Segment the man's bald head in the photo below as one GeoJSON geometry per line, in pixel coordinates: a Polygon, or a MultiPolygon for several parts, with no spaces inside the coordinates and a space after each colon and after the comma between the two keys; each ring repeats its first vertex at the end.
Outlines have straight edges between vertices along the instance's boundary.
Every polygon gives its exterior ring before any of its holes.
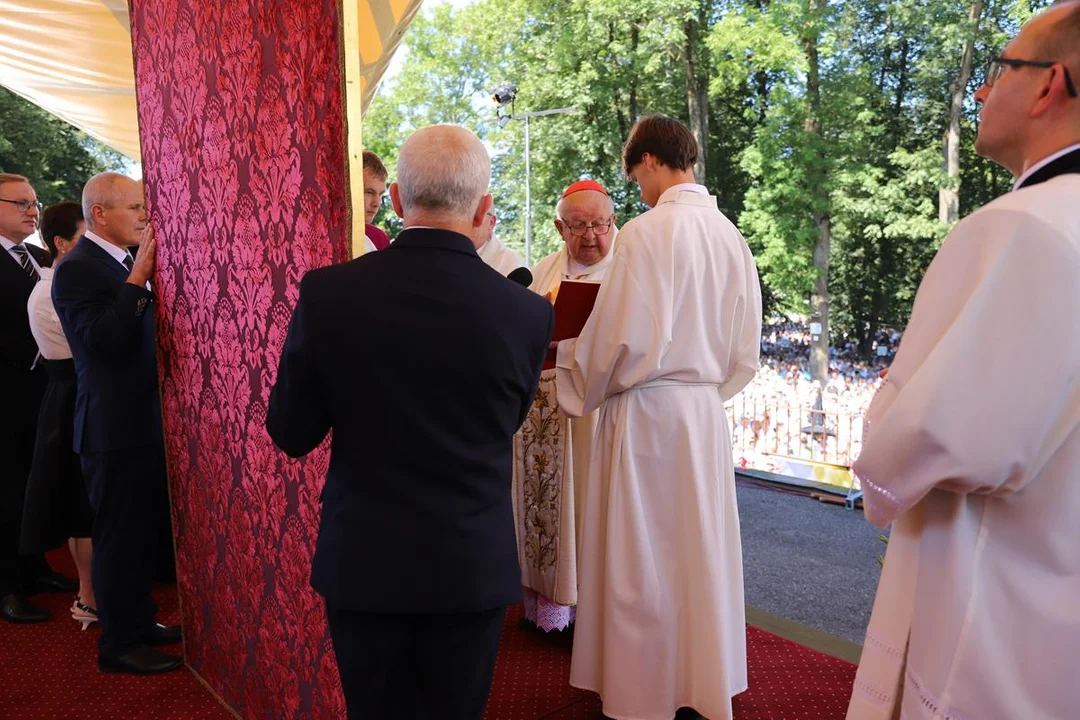
{"type": "Polygon", "coordinates": [[[102,172],[92,177],[85,185],[82,196],[82,202],[83,214],[89,229],[93,230],[95,226],[93,219],[93,209],[95,205],[105,208],[115,207],[120,201],[125,184],[136,182],[130,178],[117,172],[102,172]]]}
{"type": "Polygon", "coordinates": [[[981,106],[976,151],[1010,170],[1016,176],[1050,155],[1080,141],[1080,100],[1077,96],[1077,83],[1080,78],[1080,0],[1069,0],[1055,4],[1028,22],[1002,52],[997,72],[989,74],[975,94],[975,99],[981,106]]]}
{"type": "Polygon", "coordinates": [[[147,223],[147,216],[142,183],[122,174],[111,172],[103,172],[91,178],[84,187],[82,198],[83,213],[87,229],[104,239],[120,247],[128,248],[138,246],[147,223]]]}
{"type": "Polygon", "coordinates": [[[478,138],[467,129],[455,126],[438,125],[417,130],[405,141],[399,152],[396,181],[391,189],[392,197],[396,196],[395,207],[403,217],[418,215],[461,221],[475,217],[482,200],[491,203],[487,193],[490,182],[491,167],[488,153],[478,138]]]}
{"type": "Polygon", "coordinates": [[[1039,36],[1036,42],[1042,52],[1047,58],[1067,65],[1071,72],[1076,73],[1080,68],[1080,13],[1080,0],[1059,0],[1029,24],[1029,30],[1035,30],[1039,36]]]}

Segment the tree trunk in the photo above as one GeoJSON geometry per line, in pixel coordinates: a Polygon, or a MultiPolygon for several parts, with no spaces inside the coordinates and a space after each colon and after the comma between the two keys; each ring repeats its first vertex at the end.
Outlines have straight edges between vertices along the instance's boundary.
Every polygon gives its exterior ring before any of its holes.
{"type": "Polygon", "coordinates": [[[811,376],[822,390],[828,382],[829,360],[829,292],[828,288],[831,230],[824,137],[821,119],[820,67],[818,50],[821,16],[828,0],[808,0],[808,14],[805,34],[803,40],[808,65],[807,80],[807,114],[804,130],[812,136],[811,141],[817,149],[816,165],[808,172],[813,200],[813,220],[817,230],[817,239],[813,255],[814,266],[817,272],[816,285],[811,297],[813,321],[820,324],[820,332],[813,336],[811,344],[811,376]]]}
{"type": "Polygon", "coordinates": [[[704,60],[699,61],[697,53],[699,31],[705,31],[704,25],[697,19],[686,20],[684,25],[685,45],[683,51],[688,109],[691,130],[698,144],[698,153],[694,168],[695,179],[700,184],[704,184],[706,175],[709,127],[708,100],[708,84],[707,73],[703,73],[699,64],[703,64],[704,60]]]}
{"type": "Polygon", "coordinates": [[[966,88],[971,77],[975,42],[977,38],[984,5],[983,0],[973,0],[968,19],[969,31],[965,45],[959,75],[950,88],[951,102],[949,124],[944,137],[944,154],[945,168],[948,178],[948,185],[939,191],[939,219],[944,223],[953,224],[959,219],[960,133],[960,124],[966,88]]]}
{"type": "MultiPolygon", "coordinates": [[[[763,125],[767,117],[769,98],[769,77],[767,71],[760,69],[755,72],[755,81],[759,105],[758,118],[758,124],[763,125]]],[[[763,16],[769,8],[770,0],[759,0],[758,7],[763,16]]]]}

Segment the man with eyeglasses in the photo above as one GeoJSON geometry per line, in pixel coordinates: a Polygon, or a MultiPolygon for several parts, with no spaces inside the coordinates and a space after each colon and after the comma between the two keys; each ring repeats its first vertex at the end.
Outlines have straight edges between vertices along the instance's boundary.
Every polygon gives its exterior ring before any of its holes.
{"type": "MultiPolygon", "coordinates": [[[[546,632],[566,629],[574,621],[577,598],[577,563],[585,485],[598,413],[594,412],[572,419],[558,408],[555,383],[556,369],[543,371],[537,399],[515,441],[514,496],[526,621],[546,632]],[[544,448],[549,462],[540,464],[532,459],[536,448],[544,448]],[[539,554],[533,549],[542,545],[550,550],[539,554]],[[536,493],[532,489],[546,487],[548,492],[536,493]]],[[[553,300],[565,280],[601,282],[611,263],[616,232],[614,205],[604,186],[593,180],[582,180],[569,185],[557,203],[554,223],[564,242],[563,247],[534,265],[532,290],[553,300]]]]}
{"type": "Polygon", "coordinates": [[[0,332],[0,389],[3,427],[0,433],[0,619],[22,623],[47,621],[51,618],[46,611],[30,602],[27,596],[41,590],[75,591],[78,585],[50,571],[41,555],[20,555],[18,551],[25,491],[33,454],[39,410],[47,380],[43,367],[36,366],[37,346],[30,329],[27,306],[29,297],[40,276],[40,270],[50,264],[48,253],[25,241],[37,231],[41,206],[28,179],[19,175],[0,173],[0,332]]]}
{"type": "Polygon", "coordinates": [[[1080,343],[1074,330],[1080,309],[1080,106],[1074,81],[1080,68],[1080,2],[1058,3],[1028,23],[993,63],[975,97],[982,106],[976,151],[1010,170],[1017,178],[1015,190],[970,215],[953,229],[925,275],[894,363],[867,413],[865,445],[853,468],[863,484],[866,519],[879,526],[892,525],[888,550],[847,717],[851,720],[970,718],[1075,718],[1080,707],[1075,655],[1080,636],[1080,343]]]}
{"type": "Polygon", "coordinates": [[[498,220],[493,208],[486,213],[483,223],[478,227],[474,229],[472,236],[474,246],[481,259],[488,265],[504,276],[509,276],[511,272],[526,265],[522,258],[498,239],[493,233],[498,220]]]}

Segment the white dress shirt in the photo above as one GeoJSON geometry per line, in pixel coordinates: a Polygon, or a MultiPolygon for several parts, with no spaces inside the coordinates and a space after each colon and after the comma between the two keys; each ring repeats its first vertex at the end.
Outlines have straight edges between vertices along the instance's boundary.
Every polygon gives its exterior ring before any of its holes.
{"type": "MultiPolygon", "coordinates": [[[[21,265],[22,264],[19,256],[13,250],[18,244],[1,235],[0,236],[0,246],[2,246],[5,251],[21,265]]],[[[42,269],[33,254],[27,249],[27,254],[33,266],[38,272],[40,274],[42,269]]]]}
{"type": "Polygon", "coordinates": [[[99,246],[122,265],[124,265],[124,260],[132,256],[127,250],[119,247],[105,240],[88,229],[85,233],[85,237],[99,246]]]}
{"type": "Polygon", "coordinates": [[[62,360],[72,358],[72,353],[54,307],[51,295],[51,289],[54,270],[50,268],[41,268],[40,279],[30,294],[27,307],[29,318],[30,329],[39,349],[40,355],[47,360],[62,360]]]}

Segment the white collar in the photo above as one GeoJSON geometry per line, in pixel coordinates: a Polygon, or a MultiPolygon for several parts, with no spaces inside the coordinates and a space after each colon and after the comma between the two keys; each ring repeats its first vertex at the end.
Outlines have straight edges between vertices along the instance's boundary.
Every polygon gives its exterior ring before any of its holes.
{"type": "Polygon", "coordinates": [[[10,240],[6,237],[0,234],[0,246],[2,246],[5,251],[10,251],[14,247],[20,244],[10,240]]]}
{"type": "Polygon", "coordinates": [[[1063,156],[1080,149],[1080,143],[1077,143],[1061,150],[1041,160],[1030,167],[1015,181],[1013,188],[1014,191],[1020,188],[1022,184],[1036,172],[1047,165],[1063,156]]]}
{"type": "Polygon", "coordinates": [[[13,248],[21,246],[26,250],[26,254],[34,268],[37,269],[39,276],[44,268],[39,262],[36,256],[29,249],[29,245],[24,239],[23,243],[16,243],[1,235],[0,236],[0,246],[10,255],[13,248]]]}
{"type": "Polygon", "coordinates": [[[705,195],[709,194],[707,188],[702,185],[694,183],[680,183],[673,186],[664,191],[658,200],[657,205],[672,201],[677,197],[680,192],[691,192],[705,195]]]}
{"type": "Polygon", "coordinates": [[[130,253],[125,249],[119,247],[105,240],[91,231],[86,230],[84,234],[85,238],[93,242],[104,250],[118,262],[124,265],[124,260],[130,256],[130,253]]]}

